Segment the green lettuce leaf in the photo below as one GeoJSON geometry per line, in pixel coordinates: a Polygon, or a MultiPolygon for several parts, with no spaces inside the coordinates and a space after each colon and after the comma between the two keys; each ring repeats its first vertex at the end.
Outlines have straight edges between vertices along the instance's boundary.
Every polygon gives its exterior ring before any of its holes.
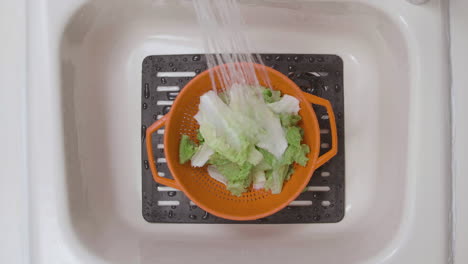
{"type": "Polygon", "coordinates": [[[251,184],[253,179],[251,173],[254,166],[247,162],[242,165],[232,162],[224,157],[220,153],[216,153],[211,156],[209,163],[214,165],[217,170],[227,179],[227,189],[234,195],[239,196],[246,191],[251,184]]]}
{"type": "Polygon", "coordinates": [[[267,88],[265,89],[264,89],[262,93],[264,101],[267,103],[273,103],[279,101],[281,98],[281,92],[276,90],[272,90],[267,88]]]}
{"type": "Polygon", "coordinates": [[[300,111],[299,101],[298,99],[292,96],[285,94],[280,100],[276,102],[270,103],[268,105],[272,111],[279,114],[282,113],[292,114],[296,114],[300,111]]]}
{"type": "Polygon", "coordinates": [[[209,91],[200,97],[199,112],[194,116],[200,126],[199,130],[207,145],[216,152],[218,152],[231,161],[240,165],[244,164],[248,159],[254,145],[258,140],[258,136],[264,133],[263,129],[255,121],[244,115],[240,114],[232,109],[221,100],[214,91],[209,91]]]}
{"type": "Polygon", "coordinates": [[[297,125],[298,122],[302,119],[300,115],[292,114],[282,113],[278,115],[280,116],[281,124],[284,127],[288,127],[297,125]]]}
{"type": "Polygon", "coordinates": [[[197,152],[198,148],[196,144],[190,139],[190,137],[184,134],[181,138],[179,146],[179,161],[182,165],[183,164],[190,160],[195,153],[197,152]]]}

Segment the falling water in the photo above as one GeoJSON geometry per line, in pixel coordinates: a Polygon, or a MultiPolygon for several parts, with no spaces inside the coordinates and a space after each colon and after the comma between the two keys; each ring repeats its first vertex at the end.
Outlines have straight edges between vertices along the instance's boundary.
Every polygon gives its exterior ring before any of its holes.
{"type": "MultiPolygon", "coordinates": [[[[211,68],[220,65],[226,64],[226,67],[220,67],[220,71],[216,71],[217,77],[219,84],[223,90],[230,87],[235,84],[248,85],[259,85],[259,81],[253,67],[253,63],[263,64],[260,56],[254,53],[253,47],[245,33],[247,28],[241,13],[238,0],[193,0],[194,5],[201,30],[203,34],[204,45],[208,67],[211,68]]],[[[270,87],[266,71],[262,71],[260,74],[264,75],[262,79],[266,80],[266,85],[270,87]]],[[[214,90],[216,86],[214,73],[211,70],[210,75],[214,90]]]]}

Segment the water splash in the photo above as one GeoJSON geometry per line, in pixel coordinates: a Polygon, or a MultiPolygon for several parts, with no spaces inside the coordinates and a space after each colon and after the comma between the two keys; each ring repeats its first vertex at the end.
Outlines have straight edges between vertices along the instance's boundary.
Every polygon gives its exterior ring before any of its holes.
{"type": "MultiPolygon", "coordinates": [[[[215,72],[209,71],[213,89],[217,86],[215,80],[219,80],[218,85],[224,91],[235,84],[246,85],[253,85],[258,86],[260,83],[253,65],[255,63],[263,64],[261,57],[255,53],[253,47],[245,33],[247,27],[242,16],[238,0],[193,0],[193,4],[197,15],[198,22],[202,31],[208,68],[212,68],[221,65],[225,65],[215,72]]],[[[262,70],[259,74],[262,74],[263,85],[271,87],[266,71],[262,70]]]]}

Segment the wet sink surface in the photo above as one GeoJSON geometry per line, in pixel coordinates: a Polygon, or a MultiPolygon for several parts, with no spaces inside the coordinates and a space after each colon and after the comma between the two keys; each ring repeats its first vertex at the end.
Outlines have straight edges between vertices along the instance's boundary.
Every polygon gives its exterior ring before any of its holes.
{"type": "MultiPolygon", "coordinates": [[[[410,228],[424,213],[417,216],[415,210],[426,193],[418,194],[417,184],[425,174],[427,189],[442,196],[446,194],[445,182],[438,174],[447,168],[448,142],[443,141],[446,131],[443,125],[446,95],[434,86],[446,82],[446,70],[436,66],[425,68],[423,48],[424,36],[411,36],[421,19],[404,17],[413,11],[403,12],[401,7],[414,8],[408,4],[375,6],[360,2],[330,2],[296,1],[287,4],[281,1],[243,1],[243,11],[250,28],[248,33],[261,53],[294,53],[337,54],[343,59],[346,121],[346,214],[341,222],[334,224],[262,225],[227,225],[149,224],[141,216],[141,63],[146,56],[161,54],[190,54],[203,52],[195,17],[189,1],[75,1],[70,5],[52,0],[43,2],[48,14],[46,22],[50,29],[43,37],[48,40],[52,60],[44,70],[50,72],[51,93],[56,95],[51,101],[59,111],[54,126],[59,139],[57,147],[63,158],[60,177],[50,179],[58,203],[44,211],[32,211],[44,217],[48,210],[60,220],[57,235],[77,259],[87,259],[87,263],[179,263],[197,258],[209,263],[221,260],[225,263],[236,263],[259,257],[266,262],[281,263],[296,258],[332,263],[354,263],[395,261],[406,252],[399,249],[415,236],[410,228]],[[439,153],[424,155],[423,160],[432,164],[422,167],[421,152],[426,151],[423,142],[431,140],[439,153]],[[420,111],[440,111],[432,118],[432,124],[427,123],[420,111]],[[432,129],[438,127],[421,138],[414,136],[425,129],[432,129]],[[427,77],[426,93],[421,90],[423,77],[427,77]],[[439,76],[428,76],[431,71],[440,72],[439,76]]],[[[437,217],[426,224],[441,238],[445,236],[446,223],[437,217]]],[[[441,201],[431,202],[436,215],[443,215],[448,207],[441,201]]],[[[36,186],[37,199],[52,199],[43,187],[36,186]]],[[[444,245],[434,244],[439,250],[436,259],[445,257],[444,245]]],[[[443,51],[431,54],[434,61],[441,60],[443,51]]],[[[442,50],[443,42],[436,40],[436,45],[442,50]]],[[[37,148],[46,142],[36,141],[37,148]]],[[[424,17],[426,12],[414,11],[424,17]]],[[[45,181],[43,175],[35,181],[45,181]]],[[[38,222],[43,225],[51,221],[38,222]]]]}

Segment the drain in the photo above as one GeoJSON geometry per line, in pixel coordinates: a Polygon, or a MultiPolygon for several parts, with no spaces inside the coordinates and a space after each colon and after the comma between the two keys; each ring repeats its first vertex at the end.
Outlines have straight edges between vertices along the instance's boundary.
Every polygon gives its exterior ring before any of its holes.
{"type": "MultiPolygon", "coordinates": [[[[343,63],[340,57],[333,55],[295,54],[262,54],[261,56],[266,65],[272,67],[288,76],[304,91],[325,98],[331,102],[335,113],[340,114],[336,120],[338,133],[338,154],[331,160],[316,170],[307,187],[301,195],[286,208],[271,216],[254,221],[239,222],[223,219],[207,213],[194,204],[181,191],[155,183],[149,168],[143,132],[156,120],[164,116],[170,109],[175,98],[189,80],[207,68],[205,57],[198,54],[189,55],[158,55],[146,57],[143,63],[141,96],[142,100],[142,123],[141,127],[142,135],[142,214],[146,221],[153,223],[255,223],[260,224],[269,223],[333,223],[341,221],[344,215],[345,196],[344,113],[343,63]]],[[[162,127],[153,137],[154,154],[160,176],[172,178],[165,159],[163,141],[164,131],[162,127]]],[[[329,122],[325,109],[314,105],[314,109],[317,115],[321,130],[321,155],[327,151],[331,142],[329,122]]]]}

